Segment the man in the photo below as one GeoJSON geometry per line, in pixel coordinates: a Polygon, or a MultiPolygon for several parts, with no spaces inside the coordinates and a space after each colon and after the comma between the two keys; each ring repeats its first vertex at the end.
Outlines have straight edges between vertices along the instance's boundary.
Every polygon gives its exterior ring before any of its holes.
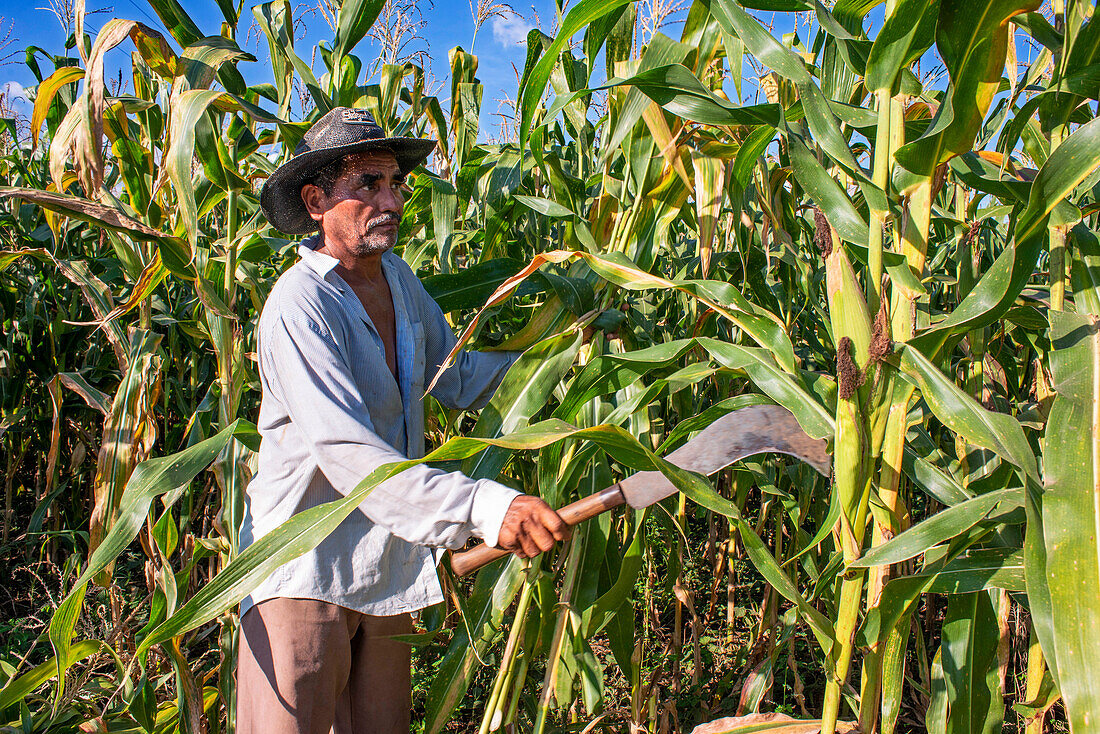
{"type": "MultiPolygon", "coordinates": [[[[380,465],[424,456],[423,389],[456,342],[448,324],[409,267],[392,252],[402,211],[404,177],[433,150],[434,140],[387,138],[367,111],[337,107],[325,115],[308,131],[292,159],[272,173],[261,193],[262,209],[274,228],[293,235],[319,231],[299,246],[300,261],[279,278],[266,302],[257,329],[262,396],[258,426],[262,436],[258,472],[247,488],[248,509],[240,537],[246,546],[301,510],[339,498],[380,465]]],[[[240,734],[409,732],[411,699],[409,646],[391,638],[412,631],[411,613],[442,600],[431,547],[459,547],[472,535],[526,557],[545,551],[568,534],[564,521],[542,501],[488,480],[477,480],[419,465],[376,487],[360,507],[312,551],[281,567],[242,603],[238,682],[237,729],[240,734]]],[[[432,394],[449,408],[470,408],[485,405],[516,356],[504,353],[464,353],[437,383],[432,394]]]]}

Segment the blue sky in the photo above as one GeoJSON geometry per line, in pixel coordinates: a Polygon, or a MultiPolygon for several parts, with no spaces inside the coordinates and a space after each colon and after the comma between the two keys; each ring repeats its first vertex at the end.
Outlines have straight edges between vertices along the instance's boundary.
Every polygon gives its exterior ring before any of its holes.
{"type": "MultiPolygon", "coordinates": [[[[555,0],[521,0],[525,4],[513,3],[514,14],[490,19],[478,31],[473,51],[479,58],[478,76],[485,87],[482,115],[482,130],[495,130],[499,123],[496,113],[505,111],[497,100],[514,97],[517,86],[514,67],[523,69],[526,33],[538,23],[548,33],[555,19],[555,0]]],[[[9,97],[17,97],[22,87],[34,85],[37,81],[23,63],[23,48],[36,44],[55,54],[62,49],[66,35],[59,21],[48,8],[50,0],[0,0],[0,40],[10,26],[14,41],[3,53],[17,51],[14,62],[0,66],[0,83],[9,93],[9,97]]],[[[420,0],[422,26],[418,33],[424,40],[409,48],[425,51],[431,59],[430,70],[437,80],[449,77],[448,50],[459,45],[468,51],[474,34],[474,20],[468,0],[420,0]]],[[[144,0],[114,0],[111,6],[100,0],[86,0],[88,10],[105,9],[87,16],[86,29],[92,36],[112,17],[138,20],[168,35],[156,15],[144,0]]],[[[268,54],[265,40],[257,39],[257,31],[249,32],[252,19],[250,8],[261,0],[248,0],[238,30],[238,43],[260,60],[256,63],[242,62],[239,67],[249,83],[271,81],[269,67],[264,63],[268,54]]],[[[296,43],[297,48],[309,48],[319,40],[331,38],[332,33],[323,16],[316,8],[316,0],[292,2],[296,16],[303,20],[305,37],[296,43]]],[[[214,0],[182,0],[187,11],[203,31],[212,35],[218,33],[223,18],[214,0]]],[[[131,46],[127,41],[107,58],[107,77],[116,76],[120,66],[127,65],[131,46]]],[[[378,54],[372,40],[367,37],[354,52],[368,65],[378,54]]],[[[16,110],[29,117],[31,105],[16,100],[16,110]]],[[[439,88],[437,93],[444,102],[450,90],[439,88]]],[[[315,67],[320,74],[323,66],[319,59],[315,67]]]]}
{"type": "MultiPolygon", "coordinates": [[[[517,89],[516,68],[522,69],[526,52],[526,35],[533,26],[551,34],[557,13],[555,0],[519,0],[511,4],[512,10],[490,18],[478,31],[472,50],[479,58],[478,76],[484,85],[481,121],[481,138],[494,137],[501,123],[500,113],[511,113],[502,100],[514,98],[517,89]]],[[[6,92],[18,113],[29,118],[32,105],[18,98],[23,88],[37,82],[23,62],[24,49],[34,44],[54,53],[61,52],[67,33],[51,8],[76,0],[0,0],[0,45],[8,34],[7,47],[0,47],[0,57],[13,56],[0,66],[0,91],[6,92]]],[[[397,0],[420,8],[418,38],[407,50],[423,52],[428,60],[424,65],[431,79],[444,80],[449,76],[448,51],[458,45],[470,52],[474,31],[472,0],[397,0]]],[[[93,36],[112,17],[139,20],[171,38],[146,0],[87,0],[86,31],[93,36]]],[[[247,0],[237,32],[238,44],[257,57],[258,62],[241,62],[238,66],[248,83],[272,82],[266,41],[254,26],[251,8],[264,0],[247,0]]],[[[295,44],[304,56],[318,41],[331,39],[332,32],[318,5],[325,0],[291,0],[301,37],[295,44]]],[[[180,0],[202,32],[215,36],[224,20],[215,0],[180,0]]],[[[110,80],[122,69],[127,78],[131,45],[128,41],[107,55],[106,72],[110,80]]],[[[795,29],[795,15],[788,14],[755,13],[778,36],[795,29]]],[[[691,0],[663,0],[682,8],[661,31],[676,39],[691,0]]],[[[378,46],[368,36],[355,50],[367,69],[378,55],[378,46]]],[[[815,29],[804,26],[808,14],[798,14],[798,32],[803,44],[811,43],[815,29]]],[[[438,84],[433,91],[447,108],[449,87],[438,84]]],[[[881,23],[881,6],[868,17],[872,29],[881,23]]],[[[747,82],[754,75],[747,63],[742,70],[747,82]]],[[[318,75],[324,70],[319,58],[314,66],[318,75]]],[[[936,65],[930,52],[926,68],[936,65]]],[[[49,74],[49,63],[42,60],[43,72],[49,74]]],[[[597,65],[596,77],[602,75],[602,63],[597,65]]],[[[482,0],[495,6],[502,0],[482,0]]],[[[639,14],[646,12],[639,2],[639,14]]]]}

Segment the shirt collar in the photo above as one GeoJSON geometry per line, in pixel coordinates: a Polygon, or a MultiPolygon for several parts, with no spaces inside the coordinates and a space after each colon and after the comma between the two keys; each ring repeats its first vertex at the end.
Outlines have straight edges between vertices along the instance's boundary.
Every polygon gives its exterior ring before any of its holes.
{"type": "Polygon", "coordinates": [[[317,252],[316,248],[321,244],[319,235],[311,235],[301,241],[298,247],[298,253],[302,262],[324,279],[327,279],[328,274],[332,271],[339,262],[336,258],[326,254],[317,252]]]}
{"type": "MultiPolygon", "coordinates": [[[[328,276],[340,262],[330,255],[318,252],[316,248],[321,244],[320,236],[315,234],[303,239],[298,246],[298,253],[302,262],[326,281],[333,282],[343,292],[345,285],[345,281],[337,275],[334,282],[328,276]]],[[[393,254],[392,249],[384,253],[381,262],[391,288],[396,287],[396,274],[392,269],[390,258],[393,254]]]]}

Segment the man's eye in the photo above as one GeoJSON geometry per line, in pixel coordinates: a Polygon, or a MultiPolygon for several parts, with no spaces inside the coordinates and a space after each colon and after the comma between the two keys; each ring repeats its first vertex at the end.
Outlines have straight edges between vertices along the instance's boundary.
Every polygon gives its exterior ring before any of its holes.
{"type": "MultiPolygon", "coordinates": [[[[383,186],[384,177],[372,177],[368,178],[364,177],[361,183],[361,188],[368,190],[377,190],[383,186]]],[[[404,178],[394,179],[388,185],[390,188],[403,191],[407,189],[404,178]]]]}

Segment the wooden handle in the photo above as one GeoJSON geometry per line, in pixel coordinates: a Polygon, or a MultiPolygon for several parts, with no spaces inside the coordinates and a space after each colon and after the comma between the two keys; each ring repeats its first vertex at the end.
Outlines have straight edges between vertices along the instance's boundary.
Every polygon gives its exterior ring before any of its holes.
{"type": "MultiPolygon", "coordinates": [[[[573,526],[613,508],[625,504],[625,498],[618,485],[618,483],[597,493],[570,504],[558,510],[558,514],[569,526],[573,526]]],[[[512,552],[507,550],[482,544],[470,550],[452,554],[450,561],[452,570],[460,577],[468,575],[495,560],[508,555],[512,552]]]]}
{"type": "Polygon", "coordinates": [[[465,576],[502,557],[510,554],[510,551],[495,547],[482,544],[466,551],[451,554],[451,567],[455,574],[461,577],[465,576]]]}

